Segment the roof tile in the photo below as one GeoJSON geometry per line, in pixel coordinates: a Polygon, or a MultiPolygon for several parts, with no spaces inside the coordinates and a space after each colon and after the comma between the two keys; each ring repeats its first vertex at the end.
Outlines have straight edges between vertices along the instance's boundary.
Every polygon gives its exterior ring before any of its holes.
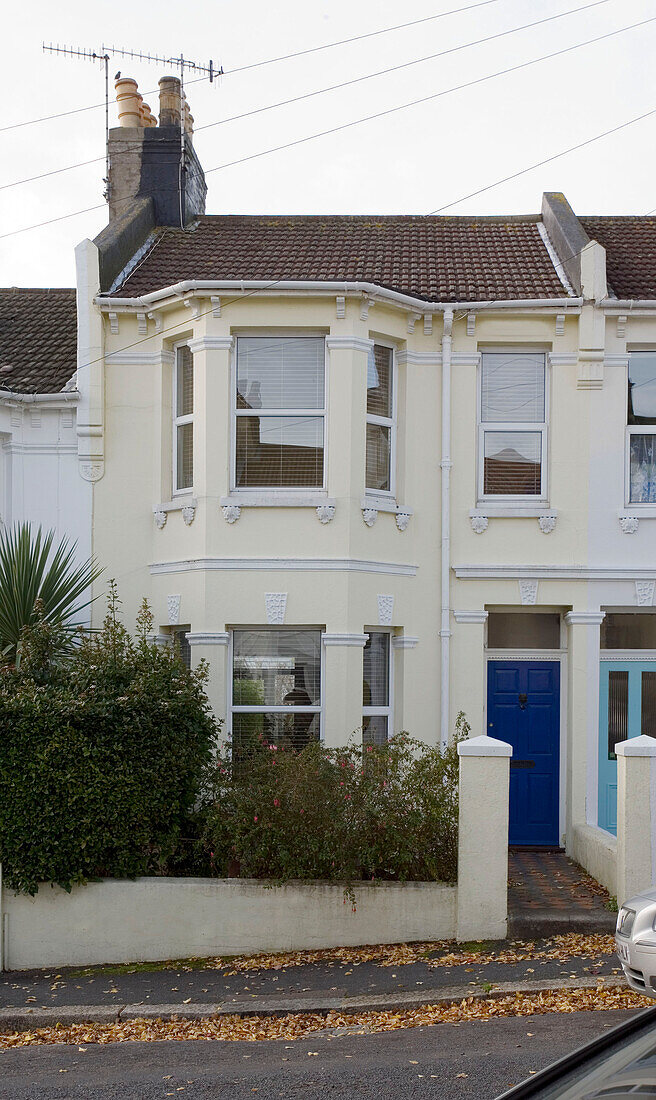
{"type": "Polygon", "coordinates": [[[0,388],[20,392],[52,393],[61,391],[76,371],[76,344],[77,340],[76,293],[74,289],[9,288],[0,290],[0,388]]]}

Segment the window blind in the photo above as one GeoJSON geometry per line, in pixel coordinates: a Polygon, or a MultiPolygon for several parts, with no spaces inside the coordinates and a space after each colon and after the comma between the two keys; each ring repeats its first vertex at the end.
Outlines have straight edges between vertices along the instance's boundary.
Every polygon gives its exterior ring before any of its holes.
{"type": "Polygon", "coordinates": [[[482,362],[481,421],[493,423],[543,423],[545,418],[545,359],[543,354],[520,354],[484,353],[482,362]]]}
{"type": "Polygon", "coordinates": [[[260,410],[324,409],[325,350],[323,338],[295,338],[239,337],[238,342],[238,408],[260,410]]]}

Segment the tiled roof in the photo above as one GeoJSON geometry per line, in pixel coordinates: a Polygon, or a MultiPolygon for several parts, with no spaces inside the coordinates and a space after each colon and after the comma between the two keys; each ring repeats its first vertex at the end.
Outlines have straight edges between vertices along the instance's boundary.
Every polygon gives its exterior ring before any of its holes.
{"type": "Polygon", "coordinates": [[[76,294],[74,289],[0,288],[0,389],[21,392],[54,393],[63,389],[76,371],[76,350],[77,334],[76,311],[76,294]]]}
{"type": "Polygon", "coordinates": [[[656,299],[656,217],[642,216],[604,216],[598,217],[583,217],[579,219],[589,236],[599,242],[607,250],[607,276],[610,293],[621,299],[656,299]]]}
{"type": "Polygon", "coordinates": [[[162,229],[148,254],[114,293],[119,296],[135,297],[187,279],[246,280],[251,279],[370,282],[429,301],[472,301],[565,297],[566,292],[555,270],[538,228],[540,219],[537,215],[506,218],[417,216],[229,216],[202,216],[191,230],[162,229]]]}

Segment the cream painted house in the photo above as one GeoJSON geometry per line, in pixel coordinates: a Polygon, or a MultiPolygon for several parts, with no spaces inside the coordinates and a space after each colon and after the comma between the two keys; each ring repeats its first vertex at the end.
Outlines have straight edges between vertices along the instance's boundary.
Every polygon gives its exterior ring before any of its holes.
{"type": "Polygon", "coordinates": [[[120,82],[123,126],[110,133],[110,224],[97,240],[78,246],[80,459],[93,485],[93,551],[118,583],[127,619],[133,619],[144,594],[152,603],[161,640],[178,632],[193,662],[208,661],[210,699],[237,747],[254,733],[300,745],[313,737],[338,746],[352,735],[378,741],[403,728],[430,742],[446,741],[463,709],[475,735],[486,732],[513,745],[510,841],[517,844],[564,845],[601,878],[611,882],[615,742],[656,729],[656,620],[652,609],[656,566],[656,221],[648,218],[577,218],[562,195],[545,194],[541,214],[507,218],[207,216],[204,211],[205,186],[188,121],[182,166],[178,160],[180,112],[174,80],[163,85],[159,126],[150,125],[133,82],[120,82]]]}
{"type": "Polygon", "coordinates": [[[84,480],[78,461],[76,415],[79,396],[76,386],[76,298],[74,289],[0,288],[0,525],[8,527],[17,522],[28,522],[56,532],[57,541],[65,537],[78,543],[78,559],[85,560],[91,553],[91,483],[84,480]]]}

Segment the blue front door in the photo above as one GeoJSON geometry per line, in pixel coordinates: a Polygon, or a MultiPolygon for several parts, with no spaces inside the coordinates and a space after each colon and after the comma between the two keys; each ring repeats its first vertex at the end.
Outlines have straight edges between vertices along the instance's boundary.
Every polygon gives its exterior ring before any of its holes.
{"type": "Polygon", "coordinates": [[[524,661],[498,660],[488,662],[488,697],[487,718],[489,735],[512,745],[513,751],[510,768],[509,844],[555,846],[559,844],[560,668],[559,662],[532,660],[524,661]]]}

